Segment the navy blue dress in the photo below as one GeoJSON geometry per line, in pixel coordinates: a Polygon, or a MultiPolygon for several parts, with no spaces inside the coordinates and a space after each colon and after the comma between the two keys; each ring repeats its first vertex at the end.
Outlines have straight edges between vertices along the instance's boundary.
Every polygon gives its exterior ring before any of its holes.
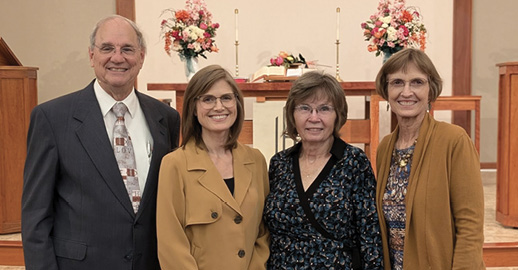
{"type": "Polygon", "coordinates": [[[268,269],[351,269],[352,254],[350,248],[356,246],[360,248],[364,269],[383,269],[382,243],[375,203],[375,178],[369,161],[362,150],[347,143],[336,137],[331,150],[331,157],[322,171],[306,192],[303,189],[298,162],[301,145],[300,143],[271,157],[269,169],[270,191],[265,204],[264,217],[271,236],[271,252],[268,262],[268,269]],[[316,220],[330,237],[325,237],[308,218],[300,202],[305,199],[316,220]]]}

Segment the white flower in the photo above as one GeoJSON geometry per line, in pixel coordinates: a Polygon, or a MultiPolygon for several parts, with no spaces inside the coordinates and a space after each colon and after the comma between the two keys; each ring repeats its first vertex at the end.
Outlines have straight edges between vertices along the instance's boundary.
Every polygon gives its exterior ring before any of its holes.
{"type": "Polygon", "coordinates": [[[391,26],[387,28],[387,41],[389,41],[389,42],[397,40],[397,30],[393,27],[391,26]]]}
{"type": "MultiPolygon", "coordinates": [[[[197,26],[189,25],[184,31],[188,37],[189,40],[197,40],[199,37],[199,30],[202,30],[197,27],[197,26]]],[[[203,34],[203,29],[202,31],[202,36],[203,34]]]]}
{"type": "Polygon", "coordinates": [[[392,17],[389,15],[390,16],[386,16],[379,19],[381,22],[388,24],[392,21],[392,17]]]}
{"type": "Polygon", "coordinates": [[[199,52],[203,49],[202,48],[199,42],[195,42],[194,44],[193,42],[194,50],[195,52],[199,52]]]}

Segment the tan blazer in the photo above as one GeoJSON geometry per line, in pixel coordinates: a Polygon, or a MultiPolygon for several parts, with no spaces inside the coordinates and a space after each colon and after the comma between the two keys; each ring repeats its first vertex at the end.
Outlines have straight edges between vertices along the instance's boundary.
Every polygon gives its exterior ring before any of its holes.
{"type": "Polygon", "coordinates": [[[258,150],[240,144],[233,150],[235,187],[233,197],[206,151],[196,147],[193,140],[186,145],[185,149],[180,148],[164,157],[160,168],[157,207],[157,228],[159,260],[162,269],[208,269],[244,270],[249,269],[264,269],[269,255],[269,235],[262,221],[264,201],[269,191],[266,163],[264,157],[258,150]]]}
{"type": "MultiPolygon", "coordinates": [[[[434,120],[430,115],[426,114],[420,129],[413,158],[406,198],[406,227],[404,249],[404,269],[431,269],[435,270],[450,269],[485,269],[482,257],[484,213],[483,190],[480,174],[479,156],[466,132],[458,126],[434,120]]],[[[377,155],[377,204],[383,241],[385,269],[390,269],[386,225],[382,205],[383,194],[387,183],[392,153],[399,129],[398,127],[394,132],[383,139],[378,148],[377,155]]]]}

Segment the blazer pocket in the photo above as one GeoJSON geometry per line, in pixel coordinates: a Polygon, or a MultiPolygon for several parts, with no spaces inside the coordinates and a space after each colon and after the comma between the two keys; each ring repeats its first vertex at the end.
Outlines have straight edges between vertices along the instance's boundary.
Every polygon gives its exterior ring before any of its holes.
{"type": "Polygon", "coordinates": [[[53,237],[54,248],[56,256],[76,260],[82,260],[86,258],[87,244],[80,242],[71,240],[67,240],[53,237]]]}
{"type": "Polygon", "coordinates": [[[193,225],[206,224],[214,223],[221,218],[222,214],[222,202],[218,199],[208,199],[206,196],[205,198],[188,203],[187,215],[186,220],[186,227],[193,225]]]}

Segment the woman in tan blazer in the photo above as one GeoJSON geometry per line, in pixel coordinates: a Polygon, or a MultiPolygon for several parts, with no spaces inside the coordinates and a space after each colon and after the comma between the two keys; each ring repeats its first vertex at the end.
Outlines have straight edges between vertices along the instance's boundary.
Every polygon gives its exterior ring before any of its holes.
{"type": "Polygon", "coordinates": [[[427,111],[431,102],[435,101],[442,91],[442,81],[432,62],[425,53],[416,49],[405,49],[393,55],[383,66],[376,77],[376,92],[389,102],[392,112],[397,116],[398,127],[380,143],[377,153],[377,204],[383,241],[385,269],[431,269],[435,270],[450,269],[485,269],[482,257],[484,205],[483,200],[483,189],[480,174],[479,157],[470,138],[462,128],[448,123],[436,121],[427,111]]]}
{"type": "Polygon", "coordinates": [[[266,163],[263,155],[257,150],[236,142],[244,122],[243,96],[230,74],[220,66],[212,65],[202,69],[193,76],[186,89],[182,117],[182,135],[183,141],[180,148],[164,157],[160,168],[157,207],[157,228],[159,261],[162,269],[222,269],[231,270],[264,269],[269,255],[268,242],[269,235],[262,221],[264,201],[269,191],[266,163]]]}

